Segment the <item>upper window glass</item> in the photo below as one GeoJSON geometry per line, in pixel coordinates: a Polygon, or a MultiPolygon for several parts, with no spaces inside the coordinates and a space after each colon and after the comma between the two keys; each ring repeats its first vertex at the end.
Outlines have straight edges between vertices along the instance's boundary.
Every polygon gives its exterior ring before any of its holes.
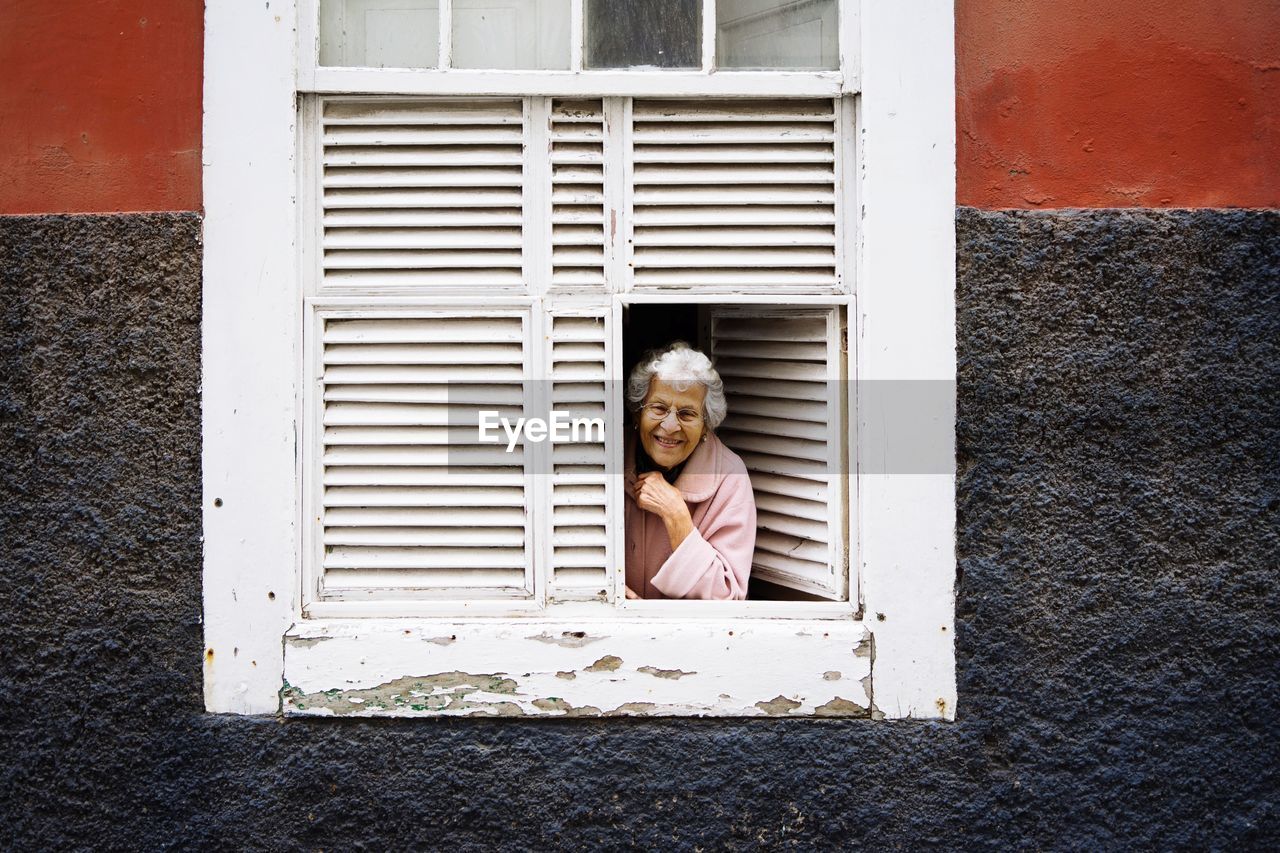
{"type": "Polygon", "coordinates": [[[473,69],[529,69],[562,70],[570,68],[570,0],[452,0],[452,67],[473,69]]]}
{"type": "Polygon", "coordinates": [[[837,0],[718,0],[716,8],[717,28],[716,63],[719,68],[812,70],[838,68],[837,0]]]}
{"type": "Polygon", "coordinates": [[[319,0],[319,65],[371,68],[516,70],[696,69],[707,73],[715,69],[818,71],[839,68],[838,0],[718,0],[712,10],[701,0],[319,0]]]}
{"type": "Polygon", "coordinates": [[[700,66],[701,24],[701,3],[696,0],[588,0],[586,19],[586,66],[592,68],[654,67],[670,68],[695,68],[700,66]]]}
{"type": "Polygon", "coordinates": [[[438,64],[439,18],[438,0],[322,0],[320,7],[320,64],[334,66],[432,68],[438,64]]]}

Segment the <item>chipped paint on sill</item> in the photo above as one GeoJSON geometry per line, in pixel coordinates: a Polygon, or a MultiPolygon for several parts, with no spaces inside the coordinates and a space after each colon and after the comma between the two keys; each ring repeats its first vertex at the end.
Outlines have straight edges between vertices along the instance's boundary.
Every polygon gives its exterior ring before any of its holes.
{"type": "Polygon", "coordinates": [[[388,627],[357,622],[299,625],[285,641],[287,683],[281,693],[281,710],[286,715],[422,717],[426,716],[547,717],[687,716],[774,717],[848,716],[864,718],[875,714],[869,688],[873,659],[861,650],[870,643],[864,628],[857,624],[801,633],[775,619],[736,623],[728,638],[723,626],[677,621],[622,625],[611,623],[605,633],[574,628],[566,623],[530,627],[529,622],[457,622],[388,627]],[[309,642],[323,635],[328,642],[309,642]]]}

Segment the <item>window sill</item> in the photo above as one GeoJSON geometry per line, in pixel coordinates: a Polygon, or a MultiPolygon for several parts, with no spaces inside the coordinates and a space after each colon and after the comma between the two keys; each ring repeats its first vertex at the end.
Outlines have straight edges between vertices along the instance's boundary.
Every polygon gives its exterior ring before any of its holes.
{"type": "Polygon", "coordinates": [[[310,620],[296,624],[285,636],[281,709],[285,715],[383,717],[489,716],[594,717],[612,716],[821,717],[881,717],[871,699],[872,637],[864,623],[852,621],[739,618],[732,621],[565,619],[310,620]]]}

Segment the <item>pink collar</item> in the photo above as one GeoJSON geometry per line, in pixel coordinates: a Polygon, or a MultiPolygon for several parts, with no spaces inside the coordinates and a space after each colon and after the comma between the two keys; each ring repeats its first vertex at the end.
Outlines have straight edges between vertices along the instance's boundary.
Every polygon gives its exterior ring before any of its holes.
{"type": "MultiPolygon", "coordinates": [[[[686,462],[674,485],[680,490],[686,502],[697,503],[707,500],[714,494],[724,476],[721,464],[721,444],[714,433],[708,432],[705,441],[701,441],[686,462]]],[[[625,482],[630,487],[635,483],[634,435],[628,434],[624,453],[625,463],[624,468],[625,482]]],[[[633,491],[628,487],[628,495],[633,491]]]]}

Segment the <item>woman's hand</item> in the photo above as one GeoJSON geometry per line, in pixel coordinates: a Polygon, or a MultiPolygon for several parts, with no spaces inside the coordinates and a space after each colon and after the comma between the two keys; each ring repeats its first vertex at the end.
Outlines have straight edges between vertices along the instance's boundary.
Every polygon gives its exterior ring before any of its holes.
{"type": "Polygon", "coordinates": [[[655,471],[639,475],[635,485],[635,498],[639,507],[660,517],[666,526],[672,549],[675,550],[693,529],[691,517],[686,503],[680,491],[665,480],[661,473],[655,471]]]}
{"type": "Polygon", "coordinates": [[[633,600],[640,600],[641,596],[632,590],[629,586],[625,586],[625,595],[626,599],[633,600]]]}

